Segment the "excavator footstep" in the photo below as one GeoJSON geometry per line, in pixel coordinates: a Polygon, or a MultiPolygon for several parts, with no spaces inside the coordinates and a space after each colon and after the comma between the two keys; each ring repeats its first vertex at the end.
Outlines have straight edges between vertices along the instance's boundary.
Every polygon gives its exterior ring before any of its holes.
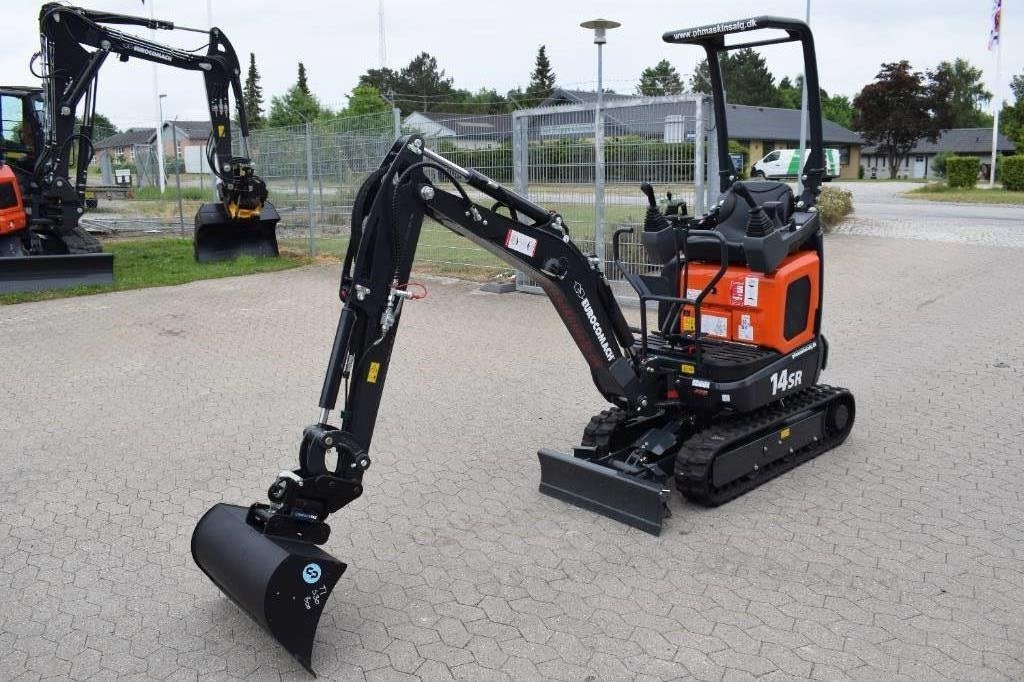
{"type": "Polygon", "coordinates": [[[16,256],[0,259],[0,293],[11,293],[60,289],[88,285],[100,285],[113,283],[113,255],[108,253],[16,256]]]}
{"type": "Polygon", "coordinates": [[[311,666],[311,656],[317,625],[327,600],[336,583],[346,569],[346,565],[312,544],[267,536],[247,523],[249,508],[226,504],[217,504],[204,515],[193,532],[191,547],[195,562],[214,584],[275,639],[309,672],[315,674],[311,666]]]}
{"type": "Polygon", "coordinates": [[[241,256],[266,257],[278,257],[279,253],[276,235],[276,227],[281,217],[270,203],[264,203],[259,219],[243,220],[231,220],[222,204],[208,203],[202,205],[195,218],[194,251],[196,262],[211,262],[236,259],[241,256]]]}
{"type": "Polygon", "coordinates": [[[660,534],[663,522],[668,513],[667,500],[669,492],[662,483],[637,478],[587,460],[547,449],[542,449],[538,452],[541,468],[540,492],[616,520],[654,535],[660,534]]]}

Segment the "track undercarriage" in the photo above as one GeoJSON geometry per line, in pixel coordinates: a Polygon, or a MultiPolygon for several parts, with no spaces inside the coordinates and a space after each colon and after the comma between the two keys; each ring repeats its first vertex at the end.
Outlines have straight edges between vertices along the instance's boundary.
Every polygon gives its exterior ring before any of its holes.
{"type": "MultiPolygon", "coordinates": [[[[750,413],[729,412],[710,418],[691,412],[640,420],[615,407],[594,416],[585,429],[581,446],[574,451],[573,458],[543,449],[540,454],[542,465],[558,469],[562,463],[565,476],[574,478],[571,493],[556,485],[543,492],[600,512],[656,535],[668,515],[668,485],[672,479],[683,497],[696,504],[712,507],[721,505],[840,445],[850,433],[855,415],[855,402],[849,390],[817,384],[750,413]],[[609,497],[609,488],[622,487],[622,495],[633,500],[631,513],[612,515],[596,499],[609,497]],[[607,474],[593,476],[593,491],[589,495],[577,469],[581,460],[607,469],[607,474]],[[675,445],[658,449],[670,441],[664,435],[672,433],[675,445]]],[[[559,476],[546,476],[549,484],[559,476]]]]}

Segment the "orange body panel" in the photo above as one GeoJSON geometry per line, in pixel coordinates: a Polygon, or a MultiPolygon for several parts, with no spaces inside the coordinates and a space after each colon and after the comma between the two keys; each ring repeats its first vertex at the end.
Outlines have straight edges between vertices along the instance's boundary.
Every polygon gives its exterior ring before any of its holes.
{"type": "MultiPolygon", "coordinates": [[[[770,348],[786,353],[811,340],[814,335],[814,323],[820,297],[819,257],[816,252],[802,251],[788,257],[771,275],[754,272],[743,266],[729,266],[722,278],[701,304],[702,331],[713,337],[770,348]],[[798,285],[801,295],[809,289],[809,300],[806,306],[806,316],[801,314],[802,306],[791,312],[790,339],[786,334],[787,296],[790,286],[805,277],[810,281],[798,285]]],[[[686,298],[696,298],[700,291],[716,275],[719,265],[712,263],[690,263],[686,284],[686,298]]],[[[695,330],[694,310],[688,306],[679,321],[683,333],[695,330]]],[[[681,272],[680,289],[684,286],[681,272]]]]}
{"type": "Polygon", "coordinates": [[[12,169],[4,163],[0,168],[0,235],[8,234],[22,230],[26,227],[26,219],[19,186],[17,179],[12,169]]]}

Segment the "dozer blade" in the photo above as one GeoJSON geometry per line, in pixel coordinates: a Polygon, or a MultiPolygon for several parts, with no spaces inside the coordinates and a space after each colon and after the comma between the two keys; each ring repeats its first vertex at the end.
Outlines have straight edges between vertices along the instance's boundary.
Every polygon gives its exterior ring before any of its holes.
{"type": "Polygon", "coordinates": [[[226,504],[217,504],[204,515],[193,532],[191,547],[194,561],[213,583],[272,636],[309,672],[315,674],[310,664],[316,629],[323,609],[334,586],[347,566],[315,545],[267,536],[247,523],[248,508],[226,504]]]}
{"type": "Polygon", "coordinates": [[[584,459],[542,448],[538,452],[541,468],[540,492],[608,517],[655,535],[660,533],[667,510],[666,502],[669,491],[660,483],[636,478],[609,467],[599,465],[584,459]]]}
{"type": "Polygon", "coordinates": [[[231,220],[221,203],[207,203],[202,205],[195,218],[194,245],[195,260],[199,262],[211,262],[234,259],[241,256],[268,257],[278,257],[279,253],[276,235],[276,226],[280,219],[278,212],[271,204],[265,203],[258,220],[231,220]]]}
{"type": "Polygon", "coordinates": [[[25,292],[67,288],[84,285],[100,285],[113,283],[113,255],[108,253],[91,253],[87,254],[53,255],[37,255],[0,258],[0,293],[25,292]]]}

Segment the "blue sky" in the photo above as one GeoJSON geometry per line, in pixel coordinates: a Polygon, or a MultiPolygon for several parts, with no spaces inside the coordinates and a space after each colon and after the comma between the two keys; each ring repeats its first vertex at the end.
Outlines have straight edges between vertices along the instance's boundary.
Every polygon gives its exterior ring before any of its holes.
{"type": "MultiPolygon", "coordinates": [[[[605,51],[605,83],[621,92],[631,92],[641,70],[665,57],[686,75],[701,56],[696,47],[664,45],[659,36],[667,30],[767,13],[803,17],[806,0],[736,0],[727,4],[692,0],[590,0],[586,1],[520,0],[509,2],[444,0],[427,3],[408,0],[384,0],[388,66],[400,67],[423,49],[435,55],[457,87],[474,89],[490,85],[502,92],[527,81],[538,45],[545,44],[561,85],[593,89],[596,79],[596,54],[590,33],[578,27],[580,21],[600,16],[620,21],[624,26],[611,32],[605,51]]],[[[991,3],[987,0],[933,0],[929,2],[862,0],[856,2],[812,0],[811,24],[816,34],[822,85],[828,92],[852,95],[873,78],[882,62],[906,58],[921,70],[961,55],[985,70],[989,90],[995,87],[993,54],[986,49],[991,3]]],[[[267,96],[281,93],[294,82],[297,60],[305,61],[313,89],[325,103],[339,108],[365,68],[378,66],[378,3],[318,0],[211,0],[214,23],[222,27],[243,59],[255,51],[267,96]]],[[[99,109],[121,126],[154,124],[150,64],[134,61],[124,64],[110,60],[100,75],[99,109]]],[[[6,27],[0,54],[0,82],[31,83],[26,63],[38,46],[35,29],[40,2],[26,0],[0,1],[0,26],[6,27]]],[[[160,71],[160,91],[166,93],[165,118],[206,118],[201,77],[165,68],[160,71]]],[[[1024,2],[1005,0],[1002,95],[1009,98],[1007,85],[1012,75],[1024,71],[1024,2]]],[[[153,0],[157,16],[188,26],[206,26],[207,0],[153,0]]],[[[775,76],[794,75],[801,69],[797,52],[789,46],[764,51],[775,76]]],[[[78,4],[117,12],[148,15],[150,6],[137,0],[81,0],[78,4]]],[[[159,33],[159,41],[190,47],[200,44],[196,33],[159,33]]]]}

